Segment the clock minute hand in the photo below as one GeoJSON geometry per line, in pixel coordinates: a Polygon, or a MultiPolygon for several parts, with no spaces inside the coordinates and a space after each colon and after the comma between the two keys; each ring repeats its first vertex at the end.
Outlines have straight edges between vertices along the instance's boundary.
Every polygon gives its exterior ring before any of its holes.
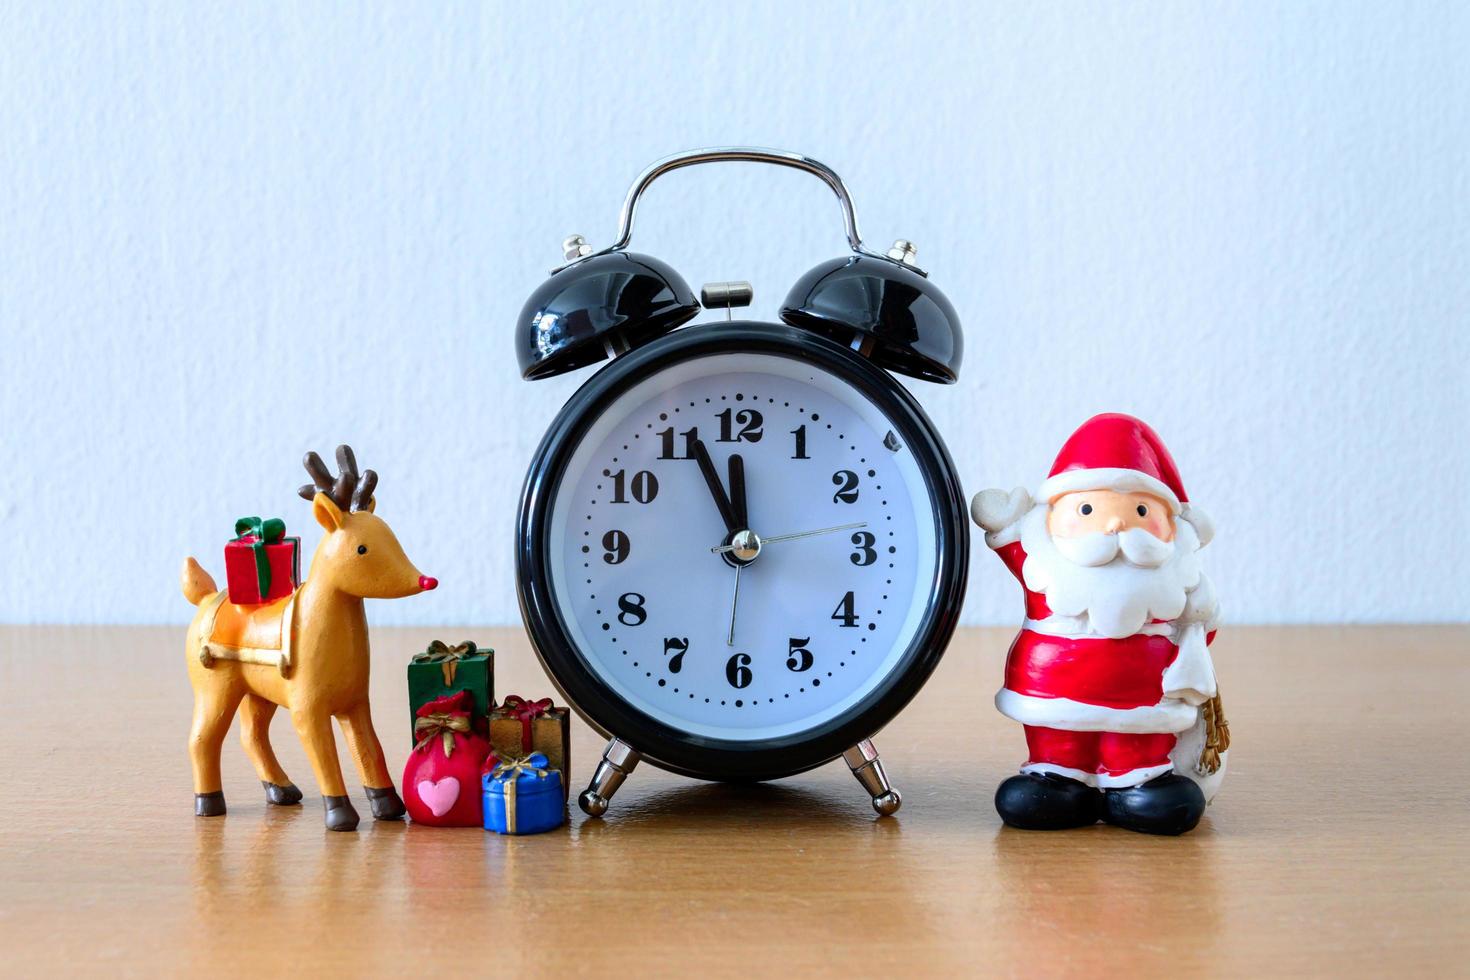
{"type": "MultiPolygon", "coordinates": [[[[867,522],[856,522],[831,527],[801,532],[791,533],[760,538],[761,544],[791,540],[840,531],[867,527],[867,522]]],[[[714,553],[723,553],[733,550],[734,544],[716,546],[710,550],[714,553]]]]}
{"type": "Polygon", "coordinates": [[[721,483],[707,449],[702,439],[696,439],[693,443],[694,454],[699,466],[700,470],[729,533],[733,534],[743,529],[736,520],[735,510],[721,483]]]}

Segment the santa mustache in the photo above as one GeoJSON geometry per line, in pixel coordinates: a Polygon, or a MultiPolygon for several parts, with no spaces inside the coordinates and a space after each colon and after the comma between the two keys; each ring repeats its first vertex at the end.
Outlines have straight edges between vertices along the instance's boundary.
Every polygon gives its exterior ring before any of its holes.
{"type": "Polygon", "coordinates": [[[1056,550],[1074,564],[1089,567],[1100,567],[1113,561],[1120,555],[1130,564],[1144,568],[1157,568],[1167,562],[1174,552],[1174,542],[1161,540],[1142,528],[1132,528],[1114,534],[1094,533],[1072,538],[1052,537],[1056,550]]]}

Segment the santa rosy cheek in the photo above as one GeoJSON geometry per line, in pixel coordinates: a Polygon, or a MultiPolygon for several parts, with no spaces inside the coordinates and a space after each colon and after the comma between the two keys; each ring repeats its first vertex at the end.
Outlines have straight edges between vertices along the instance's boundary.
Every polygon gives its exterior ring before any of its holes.
{"type": "Polygon", "coordinates": [[[1083,522],[1072,510],[1055,510],[1049,515],[1048,530],[1053,536],[1068,537],[1076,536],[1083,522]]]}

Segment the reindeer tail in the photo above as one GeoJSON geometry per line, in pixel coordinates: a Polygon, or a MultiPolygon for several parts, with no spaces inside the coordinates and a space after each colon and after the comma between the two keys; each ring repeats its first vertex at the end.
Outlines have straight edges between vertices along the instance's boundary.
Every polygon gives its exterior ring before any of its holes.
{"type": "Polygon", "coordinates": [[[199,605],[201,601],[218,591],[215,581],[191,556],[185,559],[181,571],[180,584],[184,597],[192,604],[199,605]]]}

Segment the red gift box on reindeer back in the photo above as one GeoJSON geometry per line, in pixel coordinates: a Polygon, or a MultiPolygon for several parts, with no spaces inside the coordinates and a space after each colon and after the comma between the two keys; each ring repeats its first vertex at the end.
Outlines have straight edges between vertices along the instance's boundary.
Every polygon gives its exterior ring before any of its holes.
{"type": "Polygon", "coordinates": [[[300,537],[286,537],[284,521],[276,518],[242,517],[235,522],[236,537],[225,545],[225,562],[229,602],[242,605],[266,603],[291,595],[299,583],[300,537]]]}

